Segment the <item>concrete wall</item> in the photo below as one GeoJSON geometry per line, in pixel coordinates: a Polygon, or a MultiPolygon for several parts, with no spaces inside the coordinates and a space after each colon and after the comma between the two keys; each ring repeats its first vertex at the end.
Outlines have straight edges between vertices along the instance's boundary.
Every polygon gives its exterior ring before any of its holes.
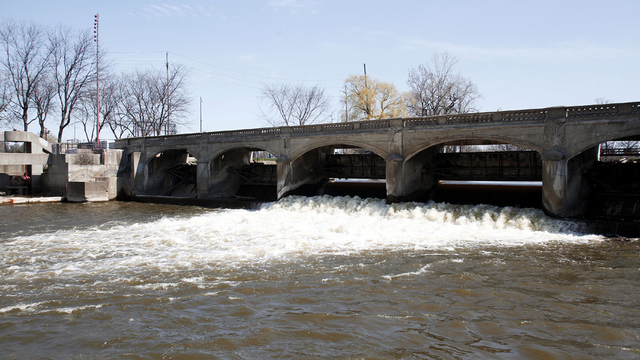
{"type": "Polygon", "coordinates": [[[109,181],[94,181],[90,182],[67,182],[66,199],[70,202],[84,202],[88,201],[92,202],[101,201],[106,201],[110,200],[109,189],[110,186],[109,181]]]}
{"type": "Polygon", "coordinates": [[[7,184],[6,182],[11,176],[22,175],[26,172],[30,177],[30,192],[33,194],[42,194],[44,186],[43,183],[43,171],[48,161],[48,157],[52,149],[51,145],[45,140],[32,133],[23,131],[5,131],[2,135],[0,141],[22,143],[24,143],[24,153],[0,153],[0,165],[4,166],[0,171],[4,171],[0,177],[0,185],[6,189],[7,184]],[[17,169],[22,171],[16,174],[17,169]]]}
{"type": "Polygon", "coordinates": [[[69,180],[69,165],[67,162],[67,156],[63,154],[53,154],[49,156],[47,170],[43,175],[43,193],[52,196],[65,196],[67,191],[67,184],[69,180]]]}
{"type": "Polygon", "coordinates": [[[101,150],[98,154],[89,149],[76,154],[54,154],[52,145],[32,133],[23,131],[6,131],[0,137],[0,141],[24,143],[25,153],[0,153],[0,188],[6,187],[9,183],[11,175],[22,175],[26,170],[31,178],[31,195],[66,196],[74,201],[91,201],[115,199],[117,195],[118,189],[116,178],[121,165],[123,150],[101,150]]]}
{"type": "Polygon", "coordinates": [[[118,193],[117,178],[123,153],[123,150],[100,150],[99,154],[94,154],[92,150],[85,150],[87,154],[53,154],[48,156],[47,168],[43,175],[43,193],[52,196],[65,196],[74,201],[82,201],[83,197],[87,201],[97,201],[106,197],[100,195],[91,195],[85,196],[81,193],[86,189],[91,192],[98,191],[95,184],[87,185],[77,185],[81,183],[104,182],[99,189],[105,188],[107,192],[106,200],[115,200],[118,193]],[[69,183],[75,184],[70,187],[69,183]],[[70,189],[74,193],[69,193],[70,189]]]}

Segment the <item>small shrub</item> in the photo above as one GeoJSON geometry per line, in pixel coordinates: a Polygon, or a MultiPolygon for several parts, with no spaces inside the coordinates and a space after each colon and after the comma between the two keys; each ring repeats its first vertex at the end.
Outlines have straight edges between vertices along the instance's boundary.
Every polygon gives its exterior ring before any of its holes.
{"type": "Polygon", "coordinates": [[[96,163],[93,153],[87,152],[79,152],[76,157],[76,162],[75,160],[76,165],[95,165],[96,163]]]}

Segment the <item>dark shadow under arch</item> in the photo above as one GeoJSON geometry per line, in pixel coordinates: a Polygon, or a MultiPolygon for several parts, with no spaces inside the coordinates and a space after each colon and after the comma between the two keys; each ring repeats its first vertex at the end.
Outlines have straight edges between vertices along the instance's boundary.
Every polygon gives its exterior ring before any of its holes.
{"type": "Polygon", "coordinates": [[[147,177],[145,187],[147,195],[182,197],[195,198],[197,191],[197,159],[190,154],[186,149],[170,149],[157,153],[148,160],[147,165],[147,177]]]}

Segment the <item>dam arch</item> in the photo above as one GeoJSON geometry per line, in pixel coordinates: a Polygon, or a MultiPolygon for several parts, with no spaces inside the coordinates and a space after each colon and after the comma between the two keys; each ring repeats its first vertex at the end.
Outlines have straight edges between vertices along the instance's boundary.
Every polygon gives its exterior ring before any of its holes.
{"type": "Polygon", "coordinates": [[[212,153],[209,159],[198,163],[198,176],[206,184],[198,188],[198,197],[203,199],[212,198],[250,198],[264,200],[276,200],[275,190],[276,182],[276,163],[269,165],[254,161],[253,153],[257,151],[268,153],[275,160],[275,155],[265,147],[245,146],[229,146],[212,153]]]}
{"type": "Polygon", "coordinates": [[[145,170],[145,178],[144,187],[146,196],[147,195],[186,197],[195,197],[197,185],[196,166],[197,159],[189,153],[186,148],[174,148],[156,152],[147,159],[145,170]]]}
{"type": "MultiPolygon", "coordinates": [[[[290,195],[321,195],[325,193],[327,184],[334,189],[339,179],[359,179],[360,182],[372,179],[385,179],[386,166],[384,157],[375,152],[380,152],[380,149],[369,150],[356,142],[345,143],[341,142],[331,143],[326,142],[304,147],[305,152],[300,151],[296,152],[296,156],[290,161],[279,161],[278,166],[278,191],[279,197],[290,195]]],[[[357,195],[360,191],[355,191],[352,195],[357,195]]],[[[356,190],[355,186],[351,186],[351,190],[356,190]]]]}
{"type": "MultiPolygon", "coordinates": [[[[479,182],[508,183],[513,186],[526,182],[528,186],[540,186],[542,167],[542,155],[535,149],[524,148],[531,142],[505,137],[472,137],[453,136],[430,143],[426,142],[410,150],[406,159],[398,159],[396,177],[402,179],[401,184],[396,181],[392,190],[400,189],[404,192],[391,193],[391,201],[425,201],[435,199],[448,202],[465,203],[469,201],[448,186],[443,190],[445,182],[475,182],[473,188],[479,191],[479,182]]],[[[512,205],[507,197],[496,192],[495,196],[480,197],[484,202],[512,205]],[[491,200],[500,197],[499,201],[491,200]]],[[[480,199],[477,195],[470,192],[470,188],[468,184],[464,189],[469,199],[480,199]]],[[[541,196],[538,191],[537,199],[531,202],[529,194],[526,204],[539,206],[541,196]]],[[[387,179],[389,183],[394,179],[387,179]]]]}

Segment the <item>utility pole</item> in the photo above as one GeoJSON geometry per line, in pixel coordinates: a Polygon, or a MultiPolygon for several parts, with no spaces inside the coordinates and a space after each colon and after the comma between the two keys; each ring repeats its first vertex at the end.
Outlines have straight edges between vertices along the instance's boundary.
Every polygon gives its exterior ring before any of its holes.
{"type": "Polygon", "coordinates": [[[367,89],[367,79],[366,66],[366,62],[364,65],[364,77],[365,85],[365,89],[367,89]]]}
{"type": "Polygon", "coordinates": [[[367,111],[367,120],[371,119],[370,118],[370,108],[368,87],[367,82],[366,63],[364,65],[364,72],[365,92],[365,98],[366,104],[365,104],[367,111]]]}
{"type": "Polygon", "coordinates": [[[169,79],[170,81],[169,72],[169,53],[167,50],[166,56],[166,60],[167,80],[167,90],[166,88],[167,94],[167,126],[166,135],[170,135],[170,86],[169,79]]]}
{"type": "Polygon", "coordinates": [[[99,14],[94,15],[94,40],[96,43],[96,148],[100,148],[99,137],[99,132],[100,128],[99,123],[100,114],[99,101],[99,40],[98,34],[99,28],[99,14]]]}
{"type": "Polygon", "coordinates": [[[344,88],[345,98],[345,122],[348,122],[348,99],[347,90],[347,86],[345,83],[345,90],[344,88]]]}
{"type": "Polygon", "coordinates": [[[203,130],[202,113],[202,106],[203,100],[201,96],[200,98],[200,131],[202,134],[203,130]]]}

